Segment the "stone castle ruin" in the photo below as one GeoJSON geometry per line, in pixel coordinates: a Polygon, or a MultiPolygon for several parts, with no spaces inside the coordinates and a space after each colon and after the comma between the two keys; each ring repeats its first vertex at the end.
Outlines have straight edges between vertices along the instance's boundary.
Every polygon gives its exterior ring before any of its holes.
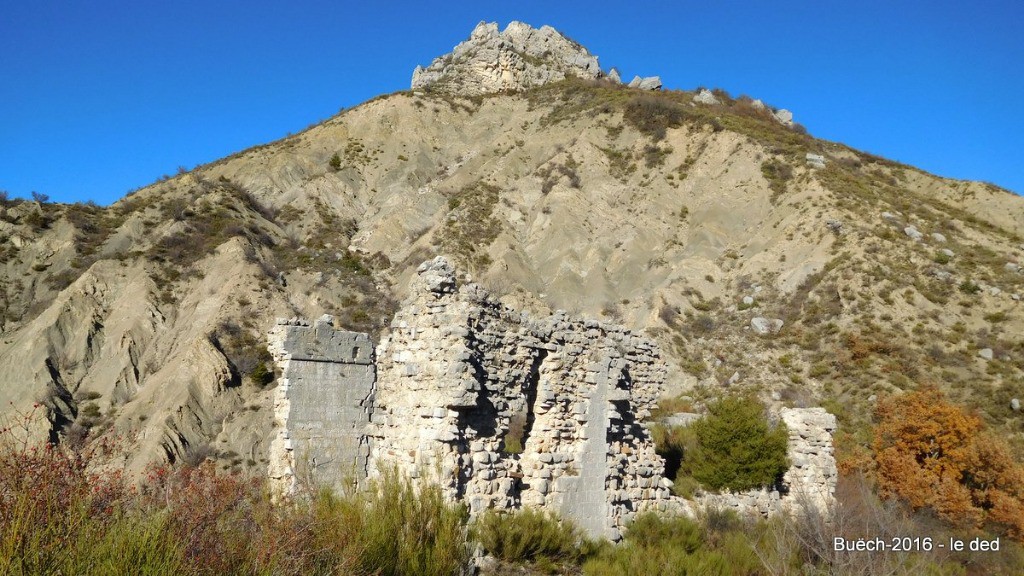
{"type": "Polygon", "coordinates": [[[329,316],[309,326],[308,322],[296,319],[279,321],[269,334],[269,348],[282,374],[274,402],[276,433],[269,446],[270,462],[269,476],[276,494],[294,493],[298,482],[341,488],[348,477],[365,477],[369,452],[366,424],[372,409],[372,396],[375,379],[372,344],[367,334],[335,330],[329,316]]]}
{"type": "MultiPolygon", "coordinates": [[[[670,494],[671,481],[663,477],[664,465],[642,420],[650,414],[667,373],[655,343],[614,324],[572,318],[563,312],[539,320],[500,304],[474,283],[457,286],[455,270],[441,257],[420,266],[407,299],[374,354],[367,335],[334,329],[330,316],[310,324],[299,320],[282,320],[270,331],[270,348],[282,374],[275,401],[276,436],[271,444],[270,478],[278,494],[292,493],[299,483],[342,488],[393,467],[419,482],[436,482],[450,499],[466,502],[472,515],[487,509],[512,510],[530,506],[559,512],[592,534],[616,540],[635,514],[648,510],[688,513],[689,503],[670,494]]],[[[836,482],[829,430],[835,419],[820,409],[792,410],[781,416],[790,427],[792,467],[785,481],[799,492],[814,491],[821,505],[828,505],[836,482]]],[[[712,501],[708,503],[774,512],[786,504],[779,492],[763,492],[712,501]]]]}

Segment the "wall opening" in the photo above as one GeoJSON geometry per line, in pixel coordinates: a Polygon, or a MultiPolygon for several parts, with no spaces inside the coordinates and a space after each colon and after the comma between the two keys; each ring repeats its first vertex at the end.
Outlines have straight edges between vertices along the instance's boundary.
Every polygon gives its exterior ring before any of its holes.
{"type": "Polygon", "coordinates": [[[503,452],[507,454],[519,454],[523,452],[535,422],[535,404],[537,399],[540,373],[540,368],[548,353],[546,349],[539,349],[531,364],[529,372],[523,386],[524,402],[522,406],[515,409],[509,419],[508,430],[503,439],[503,452]]]}

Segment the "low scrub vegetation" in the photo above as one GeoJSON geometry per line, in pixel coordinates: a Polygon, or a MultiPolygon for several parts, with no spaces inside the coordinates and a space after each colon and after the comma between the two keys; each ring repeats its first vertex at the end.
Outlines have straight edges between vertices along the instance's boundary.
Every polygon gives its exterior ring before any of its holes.
{"type": "Polygon", "coordinates": [[[512,513],[501,514],[491,510],[481,515],[471,523],[471,538],[479,543],[486,553],[507,564],[526,564],[545,572],[561,572],[578,562],[592,544],[586,541],[581,531],[570,522],[562,520],[546,512],[533,509],[526,509],[512,513]]]}
{"type": "Polygon", "coordinates": [[[662,518],[650,513],[639,516],[626,531],[624,541],[616,546],[603,546],[583,565],[585,575],[592,576],[617,576],[711,574],[726,576],[765,574],[754,550],[742,531],[742,524],[737,517],[715,513],[700,522],[686,518],[662,518]]]}
{"type": "Polygon", "coordinates": [[[492,214],[499,200],[499,188],[481,181],[451,193],[447,194],[449,214],[443,228],[437,232],[434,238],[434,244],[466,264],[474,271],[484,270],[492,262],[486,250],[501,231],[501,222],[492,214]]]}
{"type": "Polygon", "coordinates": [[[467,517],[464,508],[446,503],[438,488],[414,489],[410,482],[389,471],[366,491],[337,496],[325,492],[287,505],[272,505],[262,481],[237,475],[216,474],[211,462],[177,469],[155,468],[138,488],[115,472],[95,473],[91,471],[109,446],[78,453],[52,444],[38,449],[13,442],[8,430],[0,454],[0,573],[15,575],[56,574],[142,574],[193,575],[312,574],[450,575],[458,573],[469,561],[464,529],[467,517]]]}
{"type": "Polygon", "coordinates": [[[218,325],[217,329],[211,336],[211,341],[225,356],[229,362],[235,385],[240,384],[242,379],[247,379],[253,384],[261,387],[271,382],[274,376],[271,365],[272,358],[263,340],[254,335],[254,330],[248,326],[241,326],[232,321],[224,321],[218,325]]]}
{"type": "Polygon", "coordinates": [[[792,166],[783,161],[776,159],[765,160],[761,165],[761,171],[763,176],[767,181],[772,192],[770,200],[773,204],[777,203],[779,198],[787,191],[787,184],[793,177],[793,170],[792,166]]]}
{"type": "Polygon", "coordinates": [[[1024,553],[1011,539],[1002,539],[1000,552],[951,554],[934,549],[878,554],[835,550],[834,538],[885,538],[920,535],[935,542],[993,536],[973,528],[951,528],[926,512],[877,498],[868,480],[858,474],[842,478],[838,492],[839,505],[829,517],[807,514],[763,520],[709,510],[696,519],[639,514],[627,528],[620,544],[589,540],[571,523],[535,509],[503,514],[487,512],[470,521],[464,506],[448,504],[438,487],[417,486],[390,469],[365,490],[335,494],[320,492],[286,503],[273,504],[262,479],[216,472],[211,460],[177,468],[155,467],[137,485],[107,465],[116,445],[97,441],[79,452],[57,444],[34,448],[19,440],[19,430],[0,429],[0,574],[59,574],[278,575],[282,574],[409,575],[453,575],[466,573],[475,547],[494,559],[482,574],[575,574],[594,575],[700,574],[764,576],[782,574],[1018,574],[1024,553]]]}
{"type": "Polygon", "coordinates": [[[1024,541],[1024,467],[1014,461],[1006,444],[987,431],[979,418],[948,402],[937,388],[925,387],[914,392],[882,399],[876,410],[877,422],[873,445],[879,488],[883,495],[901,497],[915,509],[930,508],[941,518],[957,526],[975,528],[992,523],[1011,537],[1024,541]]]}

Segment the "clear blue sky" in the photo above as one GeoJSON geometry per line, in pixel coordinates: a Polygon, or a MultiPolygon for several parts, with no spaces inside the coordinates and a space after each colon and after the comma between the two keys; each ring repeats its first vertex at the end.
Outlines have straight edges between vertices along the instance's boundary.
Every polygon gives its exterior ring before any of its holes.
{"type": "Polygon", "coordinates": [[[376,95],[407,88],[413,67],[452,49],[480,20],[552,25],[598,54],[603,68],[617,66],[624,76],[659,74],[667,87],[688,89],[702,85],[750,95],[793,112],[812,134],[920,167],[944,176],[984,180],[1024,193],[1024,4],[1019,1],[863,1],[842,3],[830,0],[757,2],[506,2],[489,6],[479,2],[273,2],[264,0],[195,2],[0,0],[0,188],[23,197],[35,189],[59,201],[94,200],[106,204],[155,179],[294,132],[376,95]]]}

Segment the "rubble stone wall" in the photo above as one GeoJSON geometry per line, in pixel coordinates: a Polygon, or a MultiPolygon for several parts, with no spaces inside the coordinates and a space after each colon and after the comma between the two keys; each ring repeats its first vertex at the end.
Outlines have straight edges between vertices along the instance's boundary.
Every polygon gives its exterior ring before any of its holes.
{"type": "Polygon", "coordinates": [[[331,316],[324,316],[311,326],[303,320],[279,320],[269,335],[270,348],[281,374],[274,401],[276,433],[270,448],[270,478],[278,495],[293,493],[300,481],[307,486],[337,487],[365,478],[369,451],[365,429],[372,411],[375,374],[373,347],[368,335],[335,329],[331,316]]]}
{"type": "Polygon", "coordinates": [[[622,527],[640,510],[670,506],[669,484],[660,477],[664,467],[647,432],[637,421],[647,415],[664,380],[665,370],[654,344],[616,325],[572,319],[562,312],[538,321],[501,305],[472,283],[456,288],[454,269],[441,258],[421,266],[410,297],[393,321],[391,332],[378,348],[378,377],[371,466],[396,465],[411,476],[439,483],[453,499],[465,500],[473,514],[489,508],[514,509],[526,506],[556,510],[593,534],[617,538],[622,527]]]}
{"type": "MultiPolygon", "coordinates": [[[[617,540],[635,515],[646,510],[692,515],[693,503],[674,497],[645,422],[664,383],[666,368],[654,343],[618,325],[574,318],[560,311],[547,318],[533,318],[501,304],[472,282],[458,285],[454,268],[440,257],[421,265],[404,303],[374,354],[368,335],[336,330],[328,315],[312,324],[297,319],[281,320],[270,332],[270,347],[281,373],[275,399],[276,436],[271,443],[269,473],[276,493],[291,494],[299,486],[336,486],[378,476],[389,466],[419,482],[437,483],[451,500],[465,502],[473,515],[489,509],[545,508],[571,519],[592,536],[617,540]]],[[[791,466],[784,479],[784,490],[702,496],[696,503],[767,515],[796,506],[829,507],[837,480],[831,438],[836,418],[821,409],[785,409],[779,414],[788,427],[791,466]]]]}

